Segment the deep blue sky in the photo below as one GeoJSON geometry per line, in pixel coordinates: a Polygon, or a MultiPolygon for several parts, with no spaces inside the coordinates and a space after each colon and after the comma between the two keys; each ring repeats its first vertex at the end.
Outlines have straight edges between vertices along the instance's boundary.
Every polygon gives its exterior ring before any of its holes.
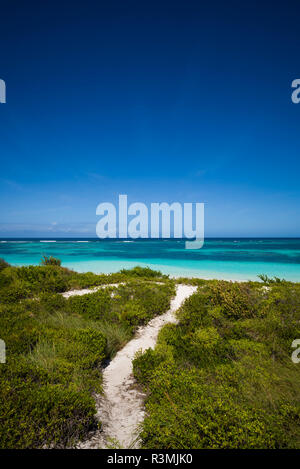
{"type": "Polygon", "coordinates": [[[300,187],[299,182],[300,158],[300,106],[291,102],[291,81],[300,77],[300,3],[295,1],[275,2],[259,1],[169,2],[163,1],[58,1],[44,2],[1,0],[0,76],[7,84],[7,104],[0,104],[0,236],[94,236],[97,219],[95,211],[99,202],[114,201],[119,193],[128,194],[130,202],[206,202],[206,236],[300,236],[300,187]]]}

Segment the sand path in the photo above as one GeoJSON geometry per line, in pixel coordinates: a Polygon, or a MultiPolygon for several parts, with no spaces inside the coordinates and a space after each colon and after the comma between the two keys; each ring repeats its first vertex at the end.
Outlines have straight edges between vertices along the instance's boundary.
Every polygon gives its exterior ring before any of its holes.
{"type": "Polygon", "coordinates": [[[68,291],[63,293],[61,295],[67,299],[73,296],[80,296],[88,294],[97,292],[99,289],[103,289],[109,287],[117,287],[124,284],[124,282],[120,282],[122,283],[108,284],[106,284],[98,286],[91,288],[84,289],[78,290],[77,289],[68,291]]]}
{"type": "Polygon", "coordinates": [[[131,448],[139,448],[139,441],[137,432],[139,424],[144,420],[144,403],[145,395],[136,388],[134,378],[132,374],[132,361],[136,353],[141,350],[143,351],[149,348],[154,348],[160,330],[166,323],[175,323],[176,319],[173,313],[178,309],[185,300],[188,297],[196,291],[196,287],[184,285],[178,285],[176,289],[176,295],[171,301],[170,309],[165,313],[152,319],[147,325],[139,328],[134,338],[122,349],[117,354],[103,372],[104,395],[96,395],[96,405],[97,411],[96,418],[102,421],[102,425],[101,430],[97,430],[85,441],[79,444],[76,448],[89,449],[94,449],[114,447],[131,448]]]}

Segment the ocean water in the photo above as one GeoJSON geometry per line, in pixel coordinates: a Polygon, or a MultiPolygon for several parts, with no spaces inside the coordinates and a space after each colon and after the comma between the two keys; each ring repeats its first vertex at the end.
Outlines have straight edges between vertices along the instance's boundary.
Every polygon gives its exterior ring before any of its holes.
{"type": "Polygon", "coordinates": [[[0,239],[0,256],[13,265],[35,265],[39,264],[43,255],[52,256],[60,258],[63,266],[82,272],[92,271],[98,273],[105,273],[116,272],[123,268],[131,268],[137,265],[152,267],[172,276],[178,276],[240,280],[255,280],[259,274],[265,274],[271,277],[275,276],[289,280],[300,281],[300,238],[211,238],[205,240],[203,248],[199,250],[186,250],[184,240],[168,239],[121,240],[117,239],[110,240],[88,239],[0,239]]]}

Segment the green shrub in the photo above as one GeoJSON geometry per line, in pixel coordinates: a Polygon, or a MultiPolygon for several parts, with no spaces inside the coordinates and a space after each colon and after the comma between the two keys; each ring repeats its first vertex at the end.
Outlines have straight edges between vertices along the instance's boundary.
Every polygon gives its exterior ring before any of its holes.
{"type": "Polygon", "coordinates": [[[66,308],[67,301],[66,300],[61,294],[53,293],[42,293],[40,296],[40,301],[43,308],[47,311],[51,313],[51,312],[55,312],[63,309],[66,308]]]}
{"type": "Polygon", "coordinates": [[[85,350],[96,355],[98,360],[101,361],[105,356],[105,351],[107,344],[107,340],[103,333],[99,331],[90,328],[86,329],[77,330],[74,334],[74,338],[84,345],[85,350]]]}
{"type": "Polygon", "coordinates": [[[144,323],[147,319],[147,313],[145,309],[139,301],[135,300],[129,300],[122,306],[118,314],[118,318],[120,322],[125,323],[129,326],[136,326],[144,323]]]}
{"type": "Polygon", "coordinates": [[[69,274],[66,270],[57,266],[51,265],[46,265],[44,266],[25,266],[21,267],[16,270],[17,278],[26,283],[32,292],[62,292],[66,290],[68,286],[68,278],[69,274]]]}
{"type": "Polygon", "coordinates": [[[111,306],[111,298],[110,293],[106,291],[101,289],[94,293],[78,296],[71,296],[67,301],[67,308],[70,312],[79,314],[91,319],[101,319],[106,317],[110,310],[111,306]]]}
{"type": "Polygon", "coordinates": [[[39,329],[38,325],[31,315],[22,304],[18,303],[19,304],[12,304],[0,305],[0,323],[1,339],[6,342],[7,354],[9,358],[12,355],[19,354],[23,352],[28,353],[38,340],[39,334],[39,329]]]}
{"type": "Polygon", "coordinates": [[[51,265],[60,266],[61,264],[61,260],[56,258],[52,256],[43,256],[42,261],[41,259],[41,264],[44,265],[51,265]]]}
{"type": "Polygon", "coordinates": [[[10,266],[3,258],[0,258],[0,272],[4,269],[10,266]]]}
{"type": "Polygon", "coordinates": [[[64,389],[58,384],[46,384],[41,386],[33,382],[24,382],[17,380],[11,383],[0,381],[1,409],[0,447],[9,449],[29,448],[62,447],[73,444],[81,437],[94,425],[95,404],[91,396],[83,392],[76,392],[69,389],[64,389]]]}
{"type": "Polygon", "coordinates": [[[124,275],[119,273],[107,274],[96,274],[91,272],[81,273],[72,272],[70,279],[70,289],[76,289],[85,288],[94,286],[110,284],[116,283],[124,281],[124,275]]]}
{"type": "Polygon", "coordinates": [[[5,271],[4,272],[0,270],[0,295],[2,289],[5,288],[10,285],[13,281],[13,278],[12,280],[11,276],[7,275],[5,271]]]}
{"type": "Polygon", "coordinates": [[[27,297],[30,293],[24,282],[20,281],[13,284],[11,284],[2,289],[1,288],[0,297],[0,302],[3,303],[15,303],[22,299],[27,297]]]}
{"type": "Polygon", "coordinates": [[[133,362],[133,371],[134,375],[139,382],[143,384],[147,384],[150,380],[154,371],[158,366],[161,362],[161,356],[155,351],[149,348],[143,353],[138,353],[135,358],[133,362]]]}
{"type": "Polygon", "coordinates": [[[129,270],[127,269],[121,269],[120,273],[130,277],[136,277],[151,278],[160,277],[164,278],[168,278],[168,275],[164,275],[159,271],[152,270],[151,268],[147,267],[144,268],[139,266],[137,266],[129,270]]]}
{"type": "Polygon", "coordinates": [[[238,283],[219,281],[210,286],[210,301],[216,306],[220,306],[221,310],[225,317],[237,319],[247,317],[253,317],[257,314],[256,303],[257,298],[255,292],[245,283],[238,283]]]}
{"type": "Polygon", "coordinates": [[[187,299],[183,305],[178,311],[177,316],[182,324],[185,325],[192,323],[193,327],[205,327],[213,325],[213,319],[209,313],[209,301],[207,297],[203,294],[194,294],[187,299]]]}

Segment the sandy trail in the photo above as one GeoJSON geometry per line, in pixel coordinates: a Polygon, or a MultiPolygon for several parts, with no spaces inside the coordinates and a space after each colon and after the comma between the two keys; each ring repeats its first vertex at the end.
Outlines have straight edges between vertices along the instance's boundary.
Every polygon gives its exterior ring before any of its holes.
{"type": "Polygon", "coordinates": [[[123,349],[118,352],[114,358],[103,372],[104,395],[96,395],[96,405],[97,411],[96,418],[102,421],[102,428],[91,435],[89,439],[77,446],[78,448],[91,449],[114,447],[118,445],[123,448],[138,448],[139,444],[137,432],[138,426],[144,419],[144,403],[145,395],[136,389],[135,382],[132,372],[132,361],[137,351],[143,351],[149,348],[154,348],[159,331],[166,323],[175,323],[176,319],[173,313],[180,307],[184,300],[196,291],[196,287],[184,285],[177,285],[176,294],[174,298],[171,302],[170,309],[164,314],[154,318],[145,326],[139,328],[135,336],[123,349]]]}
{"type": "Polygon", "coordinates": [[[78,290],[72,290],[62,293],[62,296],[66,298],[66,299],[73,296],[80,296],[88,294],[97,292],[99,289],[103,289],[109,287],[117,287],[124,284],[123,282],[119,283],[111,284],[106,284],[98,286],[91,288],[84,289],[78,290]]]}
{"type": "MultiPolygon", "coordinates": [[[[121,285],[126,285],[126,282],[120,282],[118,283],[108,284],[104,284],[99,286],[83,289],[77,289],[71,290],[61,293],[62,296],[67,299],[73,296],[80,296],[97,292],[98,290],[103,289],[110,287],[118,288],[121,285]]],[[[159,284],[163,285],[163,282],[159,282],[157,281],[153,283],[160,285],[159,284]]]]}

